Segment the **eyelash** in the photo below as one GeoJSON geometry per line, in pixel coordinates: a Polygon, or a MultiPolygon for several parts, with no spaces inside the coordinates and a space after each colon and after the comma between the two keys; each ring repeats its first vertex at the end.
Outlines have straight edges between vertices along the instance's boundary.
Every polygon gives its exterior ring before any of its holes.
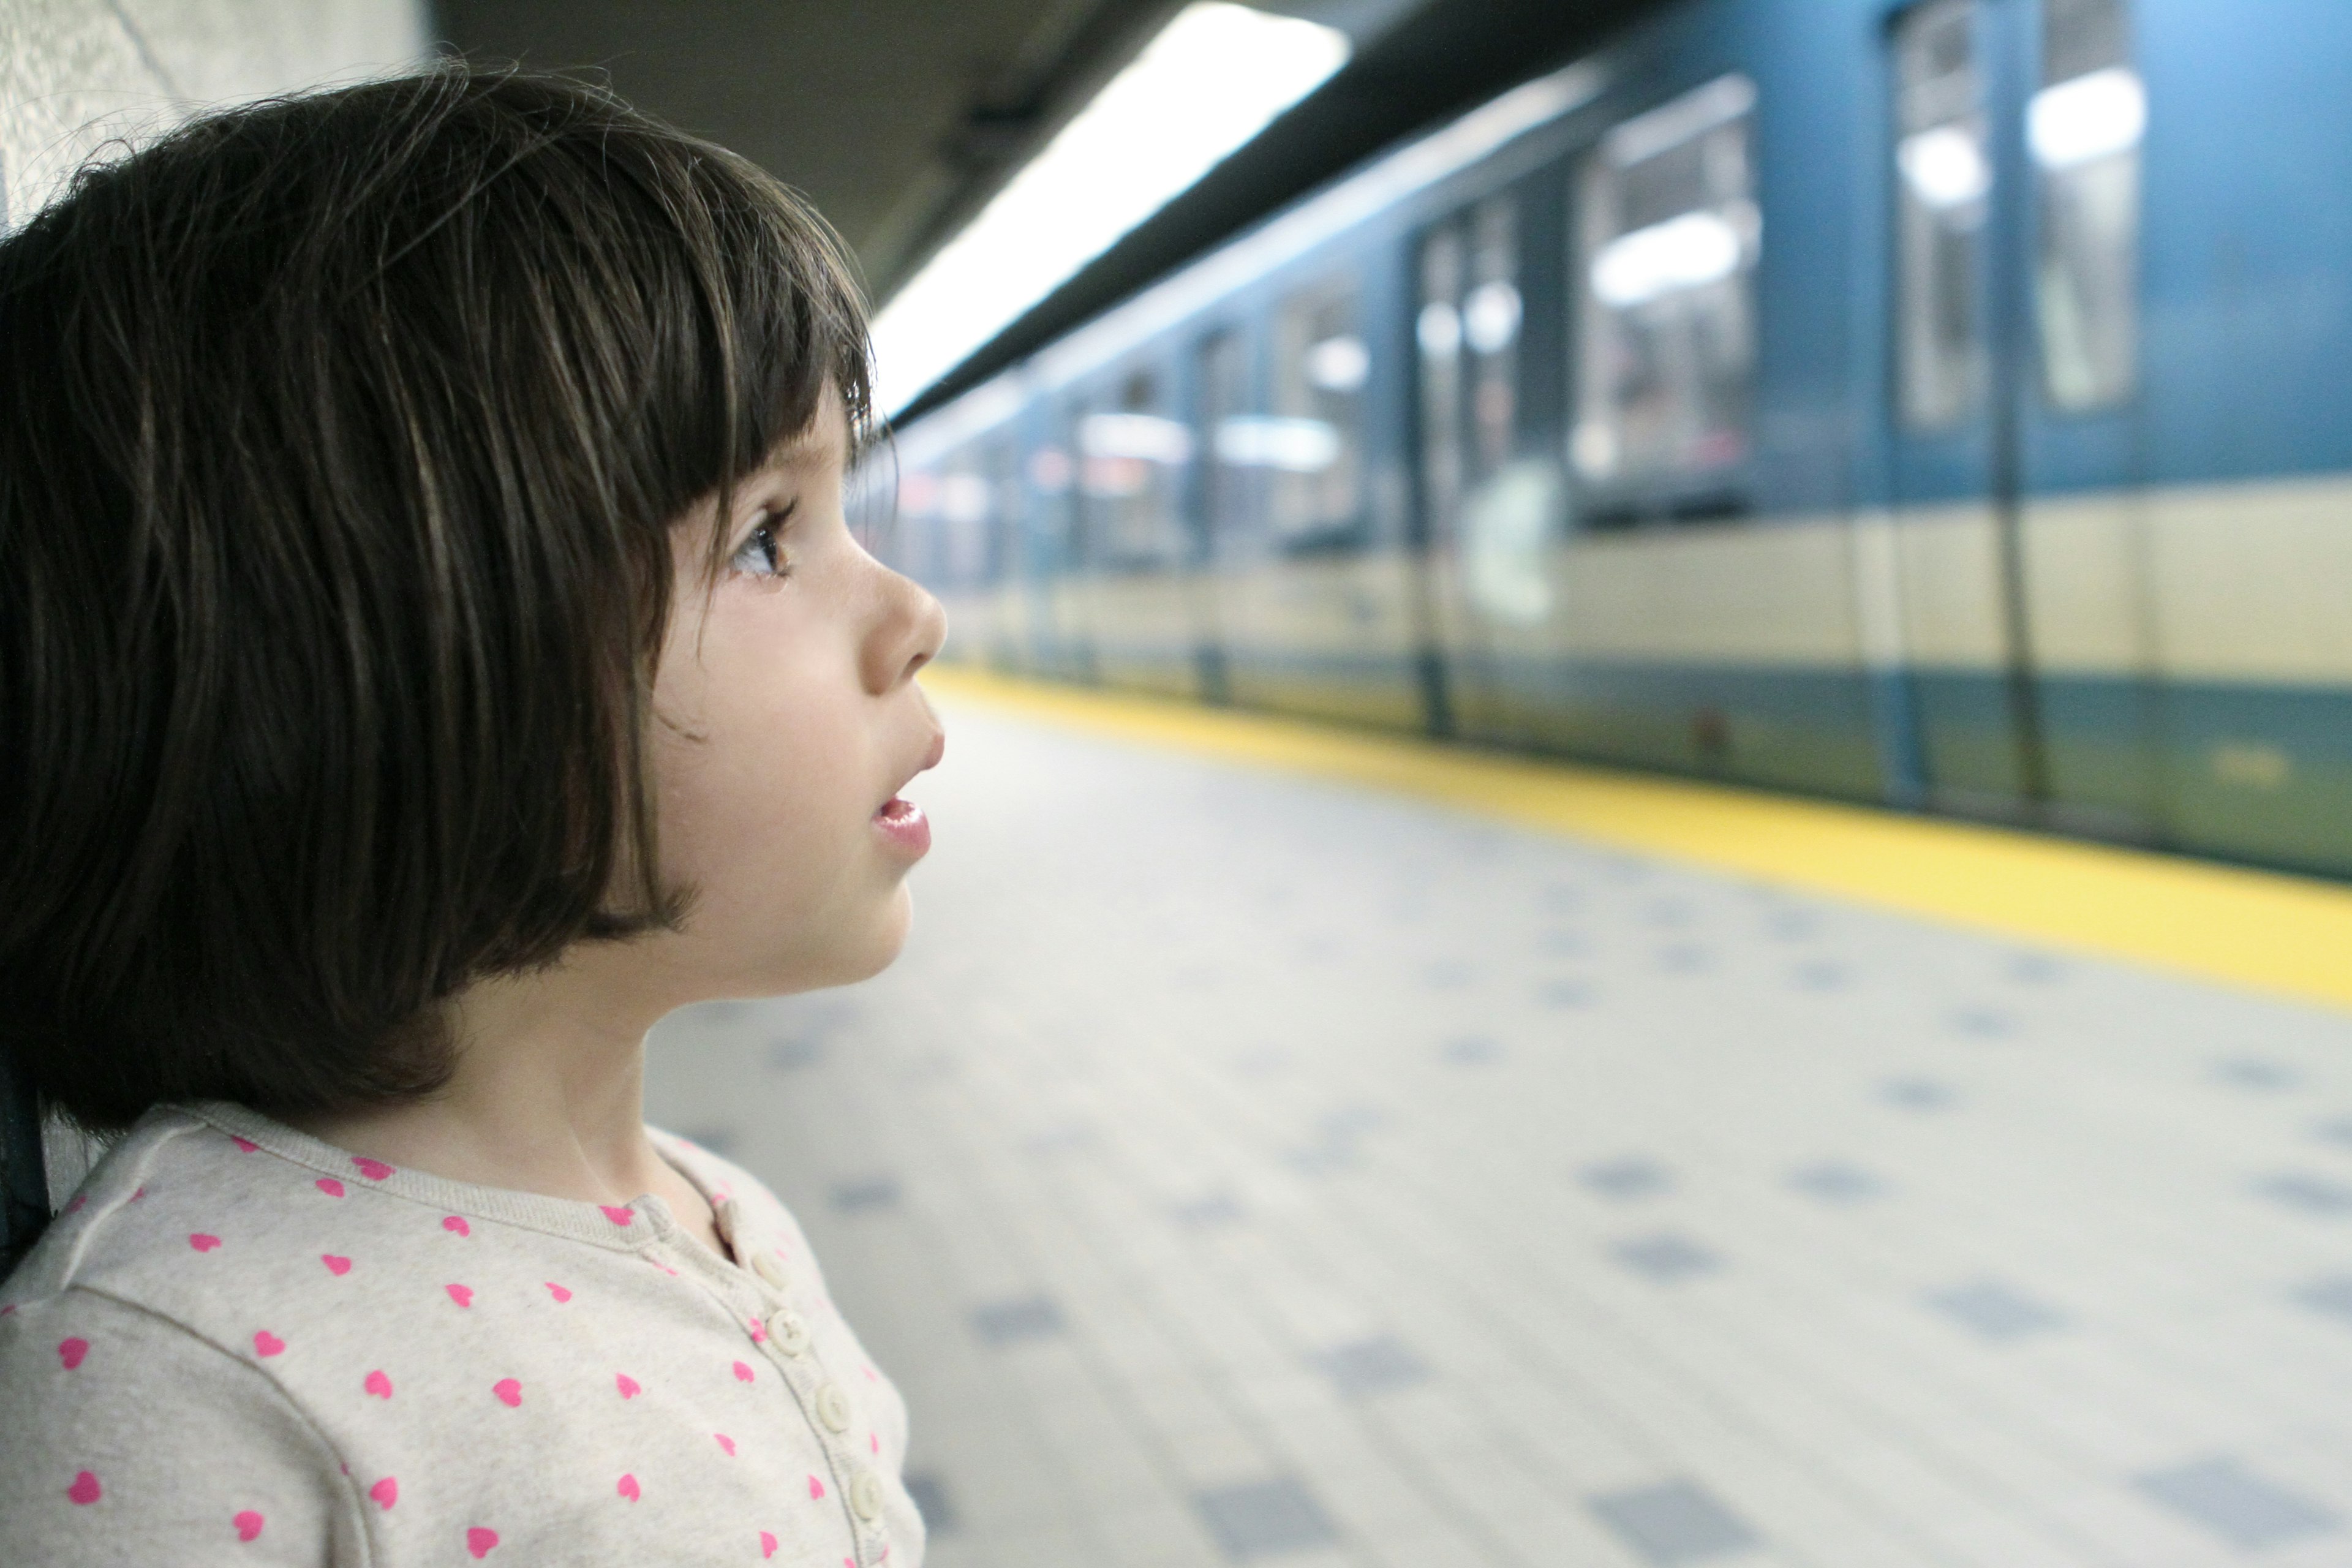
{"type": "Polygon", "coordinates": [[[791,567],[783,553],[778,537],[782,524],[780,520],[769,515],[755,528],[730,559],[730,571],[745,575],[767,577],[780,582],[791,575],[791,567]],[[757,571],[744,564],[747,555],[765,561],[766,571],[757,571]]]}

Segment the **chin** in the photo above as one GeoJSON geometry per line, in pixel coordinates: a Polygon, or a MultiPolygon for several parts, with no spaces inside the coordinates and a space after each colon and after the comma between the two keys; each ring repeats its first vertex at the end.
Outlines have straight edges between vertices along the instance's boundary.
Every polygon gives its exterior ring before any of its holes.
{"type": "Polygon", "coordinates": [[[886,905],[855,934],[848,933],[813,961],[807,953],[800,954],[790,974],[764,994],[782,994],[853,984],[878,974],[896,960],[904,947],[911,924],[911,899],[903,883],[893,890],[886,905]]]}

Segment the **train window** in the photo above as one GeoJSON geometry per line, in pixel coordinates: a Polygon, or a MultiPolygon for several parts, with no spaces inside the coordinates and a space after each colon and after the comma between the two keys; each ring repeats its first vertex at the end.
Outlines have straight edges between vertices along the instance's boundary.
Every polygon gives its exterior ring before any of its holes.
{"type": "Polygon", "coordinates": [[[1570,460],[1587,481],[1613,486],[1701,478],[1741,460],[1748,454],[1756,343],[1753,278],[1761,233],[1749,148],[1756,89],[1747,77],[1729,74],[1611,130],[1583,165],[1579,204],[1581,273],[1577,419],[1571,438],[1570,460]]]}
{"type": "Polygon", "coordinates": [[[1276,545],[1294,552],[1327,548],[1354,539],[1362,513],[1362,448],[1363,393],[1370,373],[1370,351],[1361,333],[1355,288],[1350,280],[1337,280],[1292,296],[1277,310],[1274,418],[1260,422],[1248,440],[1264,447],[1258,463],[1269,471],[1266,514],[1276,545]]]}
{"type": "Polygon", "coordinates": [[[1176,509],[1176,470],[1192,458],[1192,439],[1188,427],[1162,413],[1158,376],[1146,370],[1126,375],[1110,403],[1081,415],[1076,432],[1080,458],[1079,482],[1088,556],[1096,564],[1118,572],[1152,571],[1166,568],[1180,558],[1181,528],[1176,509]]]}
{"type": "Polygon", "coordinates": [[[2144,85],[2131,65],[2124,0],[2045,0],[2041,85],[2027,109],[2027,144],[2039,174],[2040,195],[2035,293],[2045,396],[2057,408],[2081,411],[2114,405],[2130,396],[2136,379],[2139,146],[2146,119],[2144,85]]]}
{"type": "Polygon", "coordinates": [[[940,581],[960,588],[984,584],[992,578],[993,534],[998,499],[988,468],[993,453],[968,448],[952,458],[937,486],[929,566],[940,581]]]}
{"type": "Polygon", "coordinates": [[[1423,240],[1416,335],[1420,349],[1423,480],[1433,532],[1442,538],[1453,535],[1462,495],[1481,484],[1511,457],[1515,440],[1517,390],[1517,346],[1522,310],[1518,282],[1517,212],[1509,195],[1484,200],[1461,216],[1433,229],[1423,240]]]}
{"type": "Polygon", "coordinates": [[[1196,353],[1201,427],[1202,433],[1202,506],[1211,550],[1219,558],[1233,554],[1236,544],[1251,537],[1256,501],[1256,478],[1267,456],[1264,431],[1270,422],[1251,416],[1247,344],[1239,331],[1223,330],[1203,338],[1196,353]]]}
{"type": "Polygon", "coordinates": [[[1993,181],[1977,48],[1979,0],[1931,0],[1903,16],[1894,37],[1896,64],[1895,183],[1897,191],[1897,393],[1903,421],[1913,429],[1932,430],[1959,425],[1980,407],[1987,385],[1988,358],[1980,302],[1984,235],[1993,181]]]}

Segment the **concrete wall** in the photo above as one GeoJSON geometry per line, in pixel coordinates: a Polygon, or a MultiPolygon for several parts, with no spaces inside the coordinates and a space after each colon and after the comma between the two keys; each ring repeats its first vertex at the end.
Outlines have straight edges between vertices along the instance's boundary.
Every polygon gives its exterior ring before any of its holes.
{"type": "Polygon", "coordinates": [[[399,69],[423,57],[430,38],[426,0],[0,0],[0,223],[19,222],[57,191],[75,168],[113,139],[137,140],[207,106],[399,69]]]}

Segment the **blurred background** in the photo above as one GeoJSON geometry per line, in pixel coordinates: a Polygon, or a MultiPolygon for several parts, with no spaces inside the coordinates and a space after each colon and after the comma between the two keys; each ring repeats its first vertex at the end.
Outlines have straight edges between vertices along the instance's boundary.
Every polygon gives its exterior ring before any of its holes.
{"type": "MultiPolygon", "coordinates": [[[[439,52],[599,74],[638,105],[743,153],[812,196],[855,250],[874,304],[884,442],[861,470],[856,514],[874,548],[947,603],[955,630],[929,684],[952,744],[915,791],[938,832],[901,963],[850,991],[689,1010],[656,1033],[648,1116],[750,1166],[802,1215],[844,1309],[913,1406],[911,1478],[940,1568],[1779,1565],[1964,1568],[2352,1565],[2352,10],[2336,0],[910,0],[826,5],[780,0],[0,0],[0,216],[21,222],[80,162],[207,105],[393,69],[439,52]]],[[[11,1162],[10,1226],[36,1225],[84,1156],[53,1137],[45,1177],[11,1162]]]]}

